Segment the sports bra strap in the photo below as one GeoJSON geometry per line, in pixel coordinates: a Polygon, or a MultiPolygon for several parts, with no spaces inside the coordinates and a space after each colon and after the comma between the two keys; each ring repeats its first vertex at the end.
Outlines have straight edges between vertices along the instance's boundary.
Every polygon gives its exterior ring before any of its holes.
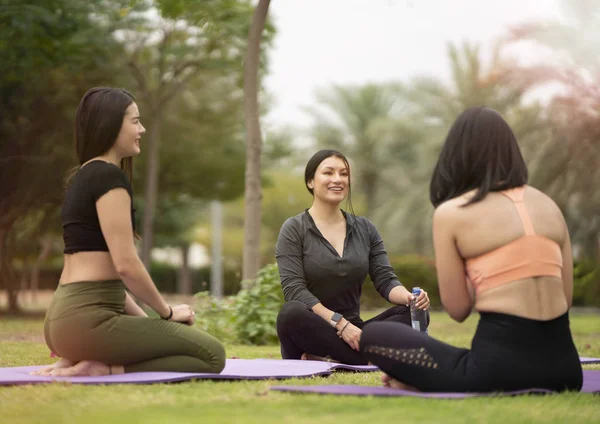
{"type": "Polygon", "coordinates": [[[531,219],[528,211],[523,202],[525,190],[525,186],[522,186],[500,192],[504,195],[512,200],[516,208],[523,225],[524,231],[526,235],[531,235],[535,233],[531,219]]]}

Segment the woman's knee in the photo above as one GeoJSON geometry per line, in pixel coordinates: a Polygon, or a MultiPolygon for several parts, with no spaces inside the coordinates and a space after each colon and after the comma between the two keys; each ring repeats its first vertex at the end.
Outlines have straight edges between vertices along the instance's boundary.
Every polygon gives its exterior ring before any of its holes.
{"type": "Polygon", "coordinates": [[[278,314],[277,319],[277,329],[278,333],[291,325],[297,325],[302,316],[309,312],[306,305],[298,301],[289,301],[284,304],[278,314]]]}
{"type": "Polygon", "coordinates": [[[226,362],[226,354],[224,346],[218,341],[217,347],[213,351],[213,358],[209,364],[210,364],[213,369],[213,373],[219,373],[225,368],[226,362]]]}
{"type": "Polygon", "coordinates": [[[209,372],[215,373],[219,373],[224,369],[226,362],[226,353],[224,345],[217,339],[207,334],[203,333],[199,341],[200,347],[198,357],[211,367],[209,372]]]}
{"type": "Polygon", "coordinates": [[[360,339],[360,350],[363,355],[366,353],[366,348],[369,346],[376,345],[381,342],[379,335],[385,326],[383,322],[374,322],[366,324],[363,328],[360,339]]]}
{"type": "Polygon", "coordinates": [[[364,328],[361,335],[360,346],[362,354],[366,353],[369,346],[387,347],[405,345],[415,346],[413,340],[416,334],[420,334],[420,333],[405,325],[394,322],[375,322],[367,324],[364,328]]]}

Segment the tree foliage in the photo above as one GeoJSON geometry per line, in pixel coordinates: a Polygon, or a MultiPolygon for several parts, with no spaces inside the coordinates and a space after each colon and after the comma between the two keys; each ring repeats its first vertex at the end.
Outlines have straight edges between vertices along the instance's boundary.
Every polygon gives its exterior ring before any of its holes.
{"type": "Polygon", "coordinates": [[[47,224],[47,219],[29,219],[29,214],[51,218],[62,199],[64,173],[74,162],[72,142],[72,118],[79,98],[90,86],[114,83],[116,72],[112,58],[120,53],[120,47],[111,36],[112,28],[98,16],[115,16],[114,27],[120,23],[118,10],[125,2],[81,2],[73,0],[40,0],[33,5],[26,1],[0,2],[0,76],[0,183],[0,285],[8,290],[10,307],[16,309],[16,278],[12,265],[14,255],[19,250],[16,245],[19,220],[27,220],[33,226],[31,233],[47,224]]]}
{"type": "Polygon", "coordinates": [[[549,83],[559,84],[560,90],[554,94],[545,110],[543,125],[547,128],[545,140],[532,151],[532,183],[550,195],[560,206],[565,216],[573,241],[575,257],[588,258],[600,264],[600,167],[600,63],[597,52],[600,47],[600,16],[597,12],[600,5],[599,0],[590,0],[578,2],[562,2],[566,21],[561,23],[553,22],[526,24],[512,28],[506,47],[522,41],[533,42],[537,47],[554,53],[549,59],[525,66],[516,61],[512,64],[515,79],[534,89],[549,83]]]}

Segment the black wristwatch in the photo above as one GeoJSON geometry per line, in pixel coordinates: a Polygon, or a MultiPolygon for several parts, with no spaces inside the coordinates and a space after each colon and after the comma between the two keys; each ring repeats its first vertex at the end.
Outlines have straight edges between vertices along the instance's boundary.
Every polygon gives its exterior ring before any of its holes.
{"type": "Polygon", "coordinates": [[[335,327],[343,317],[340,313],[335,312],[330,319],[330,323],[335,329],[335,327]]]}

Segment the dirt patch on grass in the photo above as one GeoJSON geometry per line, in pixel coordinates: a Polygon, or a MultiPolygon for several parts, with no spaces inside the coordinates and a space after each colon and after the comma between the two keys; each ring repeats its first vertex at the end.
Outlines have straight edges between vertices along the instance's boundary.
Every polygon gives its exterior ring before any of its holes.
{"type": "Polygon", "coordinates": [[[45,343],[43,334],[0,334],[0,342],[8,341],[9,342],[26,342],[41,343],[45,343]]]}

